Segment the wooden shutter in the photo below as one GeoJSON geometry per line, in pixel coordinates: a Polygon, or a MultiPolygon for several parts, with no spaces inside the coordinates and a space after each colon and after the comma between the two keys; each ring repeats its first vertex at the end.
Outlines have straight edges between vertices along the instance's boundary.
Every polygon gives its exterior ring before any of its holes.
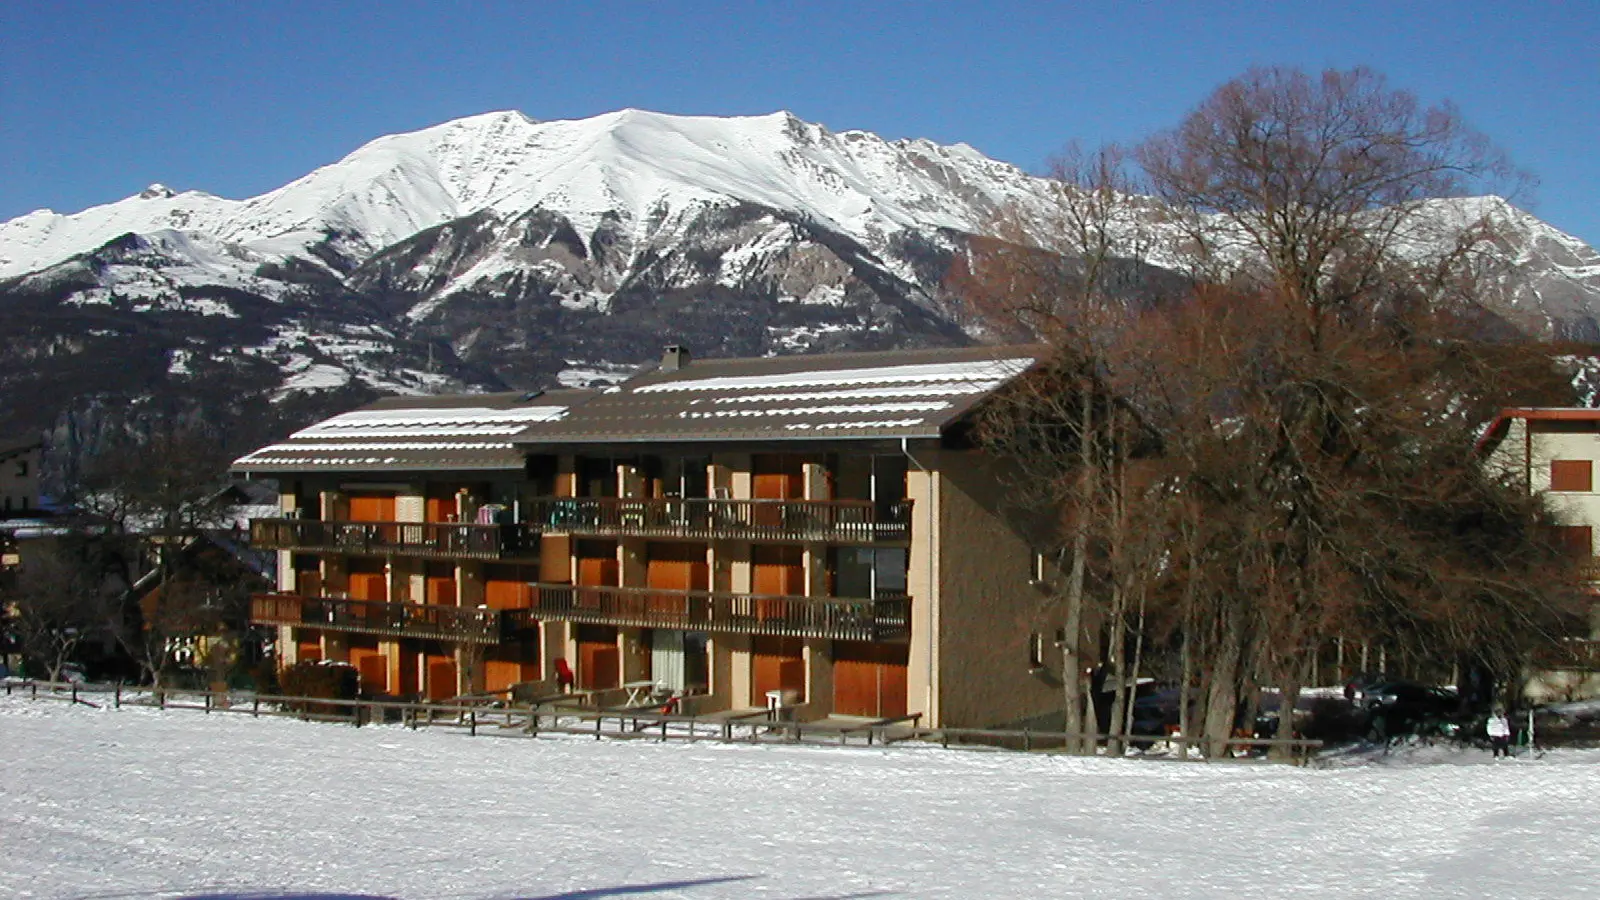
{"type": "Polygon", "coordinates": [[[391,496],[356,494],[349,497],[349,520],[361,522],[395,522],[395,498],[391,496]]]}
{"type": "Polygon", "coordinates": [[[1592,460],[1556,460],[1551,463],[1550,479],[1552,491],[1565,492],[1591,492],[1593,488],[1592,460]]]}
{"type": "Polygon", "coordinates": [[[790,691],[800,700],[804,700],[805,682],[805,671],[803,655],[803,641],[798,638],[766,636],[753,636],[752,641],[752,705],[765,706],[767,702],[766,692],[776,690],[790,691]]]}
{"type": "Polygon", "coordinates": [[[889,718],[905,715],[907,704],[908,649],[906,645],[840,641],[833,644],[834,714],[843,715],[889,718]]]}

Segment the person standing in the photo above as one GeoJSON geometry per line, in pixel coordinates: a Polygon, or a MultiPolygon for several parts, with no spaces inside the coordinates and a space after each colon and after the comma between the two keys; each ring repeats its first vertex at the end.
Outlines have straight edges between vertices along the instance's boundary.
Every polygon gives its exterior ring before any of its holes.
{"type": "Polygon", "coordinates": [[[1510,758],[1509,747],[1511,731],[1508,720],[1501,709],[1496,708],[1488,718],[1486,724],[1486,732],[1490,741],[1493,757],[1498,758],[1503,756],[1510,758]]]}

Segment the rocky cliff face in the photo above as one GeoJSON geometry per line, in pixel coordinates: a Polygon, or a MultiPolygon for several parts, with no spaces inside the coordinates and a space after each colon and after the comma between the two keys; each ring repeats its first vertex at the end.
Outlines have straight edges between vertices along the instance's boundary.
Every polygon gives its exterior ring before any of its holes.
{"type": "MultiPolygon", "coordinates": [[[[671,342],[705,355],[749,355],[968,343],[944,283],[949,264],[974,236],[996,235],[1049,247],[1052,185],[967,148],[830,131],[787,115],[726,119],[679,117],[627,110],[585,120],[539,123],[513,112],[487,114],[374,141],[341,160],[260,197],[237,200],[155,186],[137,196],[67,216],[42,210],[0,225],[0,303],[10,327],[0,341],[0,431],[44,427],[64,408],[175,397],[265,428],[383,391],[420,392],[596,384],[615,379],[671,342]]],[[[1439,220],[1469,222],[1485,214],[1502,222],[1503,293],[1494,312],[1526,331],[1552,337],[1600,338],[1600,253],[1501,201],[1483,198],[1438,203],[1439,220]]]]}

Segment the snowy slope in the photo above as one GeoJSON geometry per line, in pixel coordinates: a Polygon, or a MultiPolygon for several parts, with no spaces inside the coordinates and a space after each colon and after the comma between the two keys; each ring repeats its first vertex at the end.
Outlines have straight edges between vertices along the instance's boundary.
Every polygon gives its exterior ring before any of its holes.
{"type": "Polygon", "coordinates": [[[1594,896],[1600,872],[1600,760],[1594,750],[1552,753],[1541,761],[1490,763],[1486,753],[1441,758],[1446,764],[1371,765],[1319,770],[1270,765],[1141,762],[896,747],[885,749],[616,743],[557,738],[520,740],[147,710],[99,710],[0,697],[0,730],[12,751],[0,772],[0,832],[6,836],[0,895],[19,898],[178,897],[531,898],[834,898],[880,896],[945,898],[1170,896],[1240,900],[1292,896],[1426,898],[1594,896]]]}

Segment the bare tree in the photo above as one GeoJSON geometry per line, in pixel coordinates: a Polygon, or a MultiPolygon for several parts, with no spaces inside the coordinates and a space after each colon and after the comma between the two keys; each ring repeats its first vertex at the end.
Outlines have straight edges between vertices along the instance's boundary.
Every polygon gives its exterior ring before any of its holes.
{"type": "MultiPolygon", "coordinates": [[[[1431,202],[1512,172],[1502,156],[1446,106],[1425,108],[1366,69],[1311,77],[1289,69],[1257,69],[1220,88],[1176,129],[1153,138],[1137,154],[1165,208],[1160,225],[1180,234],[1164,252],[1184,254],[1194,284],[1185,303],[1111,304],[1094,254],[1116,255],[1111,227],[1084,229],[1063,218],[1061,246],[1082,245],[1089,262],[1056,261],[1057,279],[1028,252],[978,253],[960,274],[978,308],[1010,315],[1057,349],[1052,364],[990,406],[979,433],[989,447],[1031,473],[1043,501],[1059,504],[1068,620],[1091,588],[1101,593],[1107,661],[1119,669],[1131,596],[1145,597],[1139,634],[1176,640],[1183,693],[1180,720],[1220,754],[1243,706],[1249,714],[1260,684],[1279,687],[1285,726],[1318,647],[1332,634],[1379,638],[1415,660],[1488,652],[1508,664],[1531,644],[1548,639],[1571,612],[1570,572],[1540,532],[1541,511],[1472,460],[1473,429],[1503,404],[1561,402],[1568,389],[1545,348],[1485,344],[1472,301],[1480,299],[1478,247],[1492,236],[1485,223],[1439,231],[1431,202]],[[1130,490],[1129,461],[1143,456],[1150,490],[1130,490]],[[1134,550],[1132,520],[1141,534],[1160,534],[1156,552],[1134,550]]],[[[1090,221],[1110,222],[1145,201],[1087,210],[1090,221]]]]}
{"type": "Polygon", "coordinates": [[[79,540],[49,539],[31,542],[25,549],[23,563],[0,597],[7,609],[10,626],[29,668],[42,667],[51,681],[59,681],[67,663],[86,645],[111,635],[109,629],[124,585],[96,559],[95,549],[79,540]]]}

